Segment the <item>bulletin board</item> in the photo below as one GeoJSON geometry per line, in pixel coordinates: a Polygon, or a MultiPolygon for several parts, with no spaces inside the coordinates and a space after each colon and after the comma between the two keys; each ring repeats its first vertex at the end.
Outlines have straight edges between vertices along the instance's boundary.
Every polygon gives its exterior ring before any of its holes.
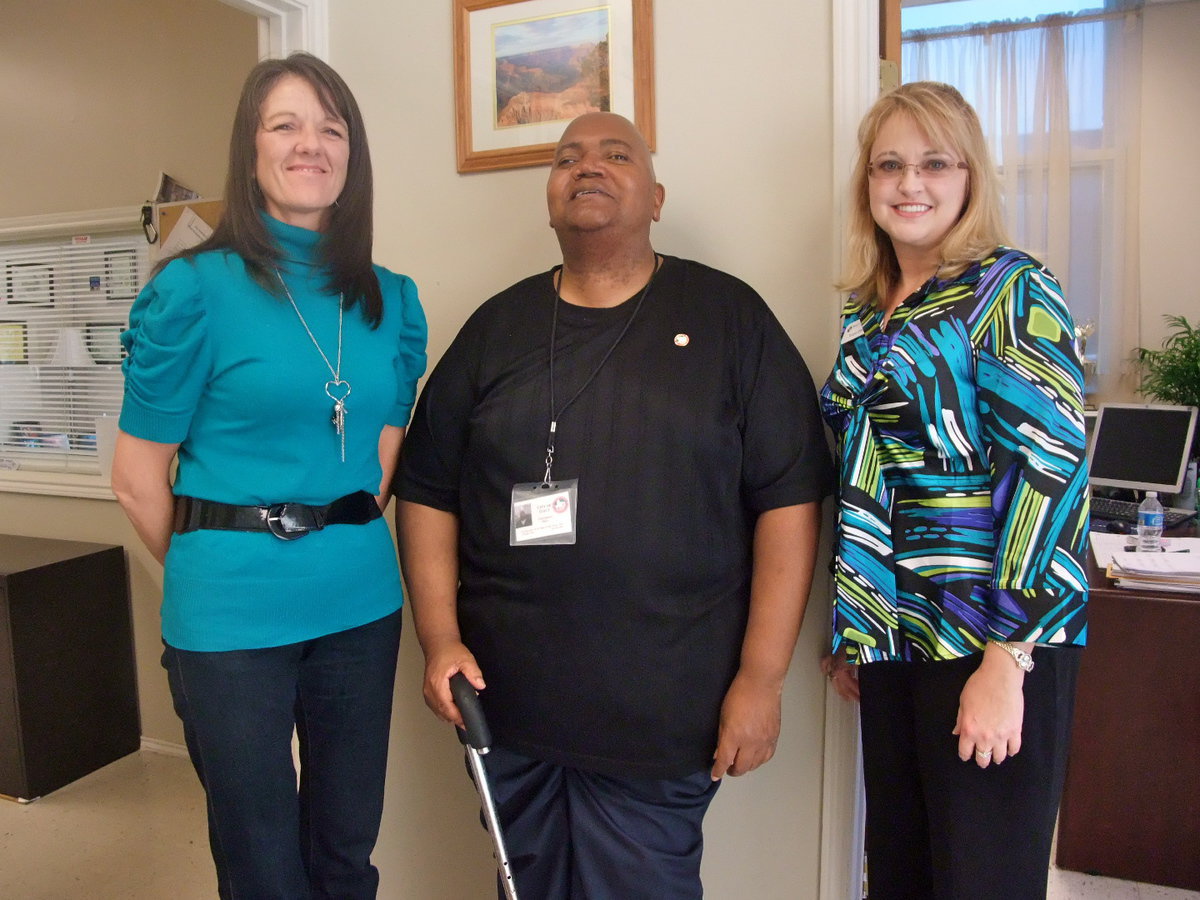
{"type": "Polygon", "coordinates": [[[188,223],[195,223],[197,219],[210,229],[215,228],[223,211],[223,200],[193,200],[156,204],[156,210],[159,248],[173,247],[177,250],[196,244],[203,235],[189,235],[188,239],[182,241],[183,235],[172,235],[177,226],[184,222],[186,228],[188,223]]]}

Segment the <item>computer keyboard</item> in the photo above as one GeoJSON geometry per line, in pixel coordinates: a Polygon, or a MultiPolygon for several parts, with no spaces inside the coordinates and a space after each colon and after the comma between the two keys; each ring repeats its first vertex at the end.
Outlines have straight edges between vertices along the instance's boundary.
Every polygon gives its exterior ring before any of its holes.
{"type": "MultiPolygon", "coordinates": [[[[1107,497],[1093,496],[1091,500],[1091,515],[1093,519],[1117,520],[1132,523],[1138,522],[1138,502],[1120,500],[1107,497]]],[[[1178,525],[1197,515],[1197,511],[1171,507],[1164,507],[1164,528],[1169,529],[1178,525]]]]}

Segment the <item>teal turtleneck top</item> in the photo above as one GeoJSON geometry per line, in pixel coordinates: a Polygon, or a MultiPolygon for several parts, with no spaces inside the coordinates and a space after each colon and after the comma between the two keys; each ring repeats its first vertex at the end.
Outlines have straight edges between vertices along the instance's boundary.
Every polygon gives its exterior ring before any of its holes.
{"type": "MultiPolygon", "coordinates": [[[[132,436],[161,443],[180,443],[175,494],[242,505],[264,505],[288,501],[321,505],[358,490],[377,493],[382,476],[377,443],[384,425],[406,426],[426,362],[427,325],[411,279],[375,266],[385,300],[382,322],[371,330],[356,307],[344,313],[341,377],[352,389],[345,402],[345,461],[341,461],[341,441],[330,421],[334,403],[325,391],[332,374],[288,299],[268,292],[250,278],[240,257],[232,252],[214,251],[168,264],[137,297],[123,339],[128,352],[120,429],[132,436]]],[[[395,611],[403,603],[395,547],[383,518],[364,525],[335,525],[290,542],[267,533],[202,530],[173,536],[165,563],[162,615],[164,641],[183,650],[213,651],[280,646],[363,625],[395,611]]],[[[337,367],[338,297],[329,293],[314,253],[321,234],[264,217],[269,231],[285,253],[279,273],[330,365],[337,367]]]]}

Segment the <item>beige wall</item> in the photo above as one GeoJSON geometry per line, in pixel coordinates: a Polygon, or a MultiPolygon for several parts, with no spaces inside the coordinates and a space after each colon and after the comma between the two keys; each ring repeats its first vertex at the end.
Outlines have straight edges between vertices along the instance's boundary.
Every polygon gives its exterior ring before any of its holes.
{"type": "Polygon", "coordinates": [[[148,0],[0,0],[0,153],[5,163],[0,178],[0,218],[136,205],[152,198],[160,170],[207,196],[219,196],[223,186],[230,122],[243,77],[257,59],[257,19],[214,0],[155,2],[148,0]]]}
{"type": "Polygon", "coordinates": [[[1193,323],[1200,321],[1200,296],[1196,284],[1194,260],[1200,240],[1200,172],[1191,160],[1200,144],[1200,56],[1197,52],[1197,40],[1200,36],[1200,0],[1148,6],[1145,11],[1142,97],[1141,194],[1141,345],[1156,349],[1165,334],[1164,315],[1184,315],[1193,323]]]}

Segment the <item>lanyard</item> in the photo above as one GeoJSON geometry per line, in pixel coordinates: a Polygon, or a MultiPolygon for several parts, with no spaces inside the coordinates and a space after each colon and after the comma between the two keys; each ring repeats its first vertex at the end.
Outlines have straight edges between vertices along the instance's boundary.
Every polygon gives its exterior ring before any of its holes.
{"type": "Polygon", "coordinates": [[[555,413],[555,352],[558,312],[559,305],[562,301],[560,294],[562,267],[558,267],[554,274],[555,296],[550,337],[549,358],[549,400],[550,424],[547,442],[544,479],[543,486],[550,483],[555,446],[557,421],[593,381],[627,333],[639,311],[663,261],[661,257],[655,254],[655,268],[646,284],[641,291],[630,315],[619,334],[591,373],[574,395],[555,413]]]}

